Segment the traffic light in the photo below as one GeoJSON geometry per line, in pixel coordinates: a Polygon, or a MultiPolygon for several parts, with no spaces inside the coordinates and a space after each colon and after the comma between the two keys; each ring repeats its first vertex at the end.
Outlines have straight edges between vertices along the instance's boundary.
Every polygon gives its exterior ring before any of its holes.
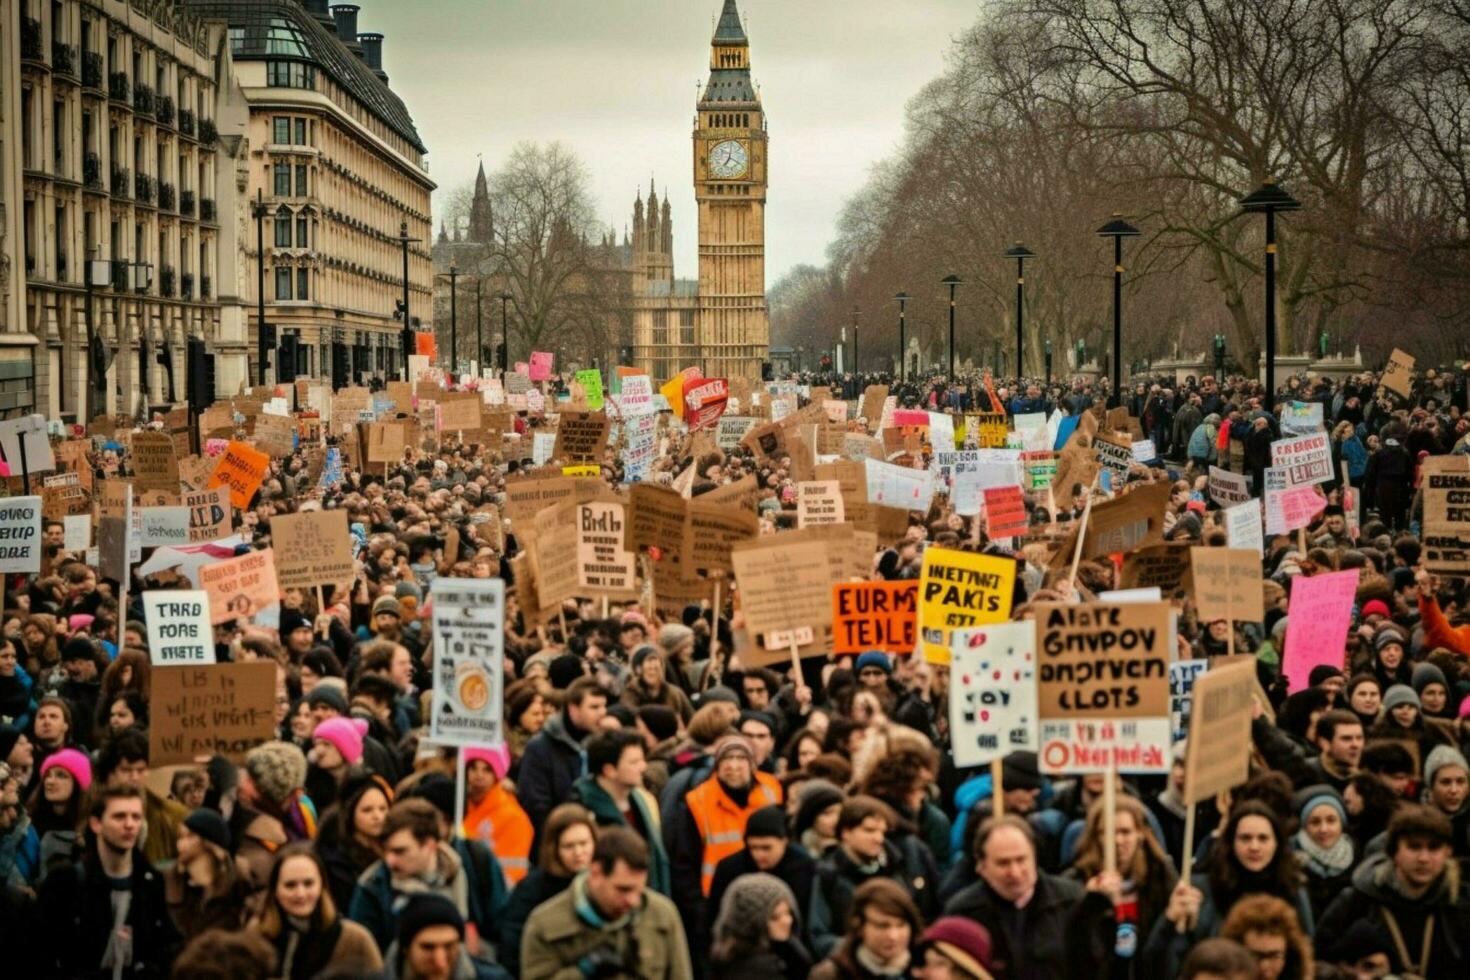
{"type": "Polygon", "coordinates": [[[293,334],[289,334],[281,338],[277,366],[277,378],[279,383],[289,383],[295,380],[297,371],[299,338],[293,334]]]}
{"type": "Polygon", "coordinates": [[[634,347],[631,345],[622,345],[619,349],[619,364],[626,366],[632,365],[634,360],[634,347]]]}
{"type": "Polygon", "coordinates": [[[173,361],[167,345],[160,345],[155,352],[155,360],[164,369],[167,385],[167,394],[168,400],[171,404],[177,401],[176,392],[173,361]]]}
{"type": "Polygon", "coordinates": [[[334,342],[332,346],[332,359],[331,372],[333,391],[348,387],[348,355],[346,343],[334,342]]]}
{"type": "Polygon", "coordinates": [[[190,338],[187,343],[186,354],[186,379],[187,389],[186,396],[191,409],[196,413],[201,413],[215,401],[215,370],[214,355],[207,353],[204,341],[199,338],[190,338]]]}

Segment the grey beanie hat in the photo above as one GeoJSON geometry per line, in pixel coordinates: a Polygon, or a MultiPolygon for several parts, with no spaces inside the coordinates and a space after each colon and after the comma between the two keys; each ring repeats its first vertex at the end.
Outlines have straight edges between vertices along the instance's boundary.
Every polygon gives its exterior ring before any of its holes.
{"type": "Polygon", "coordinates": [[[1402,684],[1393,684],[1384,694],[1382,704],[1385,712],[1392,710],[1394,707],[1406,704],[1411,704],[1417,708],[1421,707],[1418,695],[1412,687],[1402,684]]]}
{"type": "Polygon", "coordinates": [[[726,940],[735,940],[739,945],[761,947],[767,932],[767,925],[776,906],[784,901],[796,919],[795,930],[800,931],[799,912],[793,893],[784,881],[770,874],[757,872],[737,877],[725,892],[714,928],[714,940],[717,945],[726,940]]]}
{"type": "Polygon", "coordinates": [[[246,755],[244,768],[259,791],[274,804],[281,804],[294,789],[303,787],[307,773],[307,760],[302,750],[293,743],[281,741],[268,741],[250,750],[246,755]]]}
{"type": "Polygon", "coordinates": [[[1470,774],[1470,765],[1463,754],[1453,747],[1446,745],[1437,745],[1428,755],[1424,764],[1424,784],[1426,788],[1432,787],[1435,775],[1438,770],[1446,766],[1456,766],[1470,774]]]}

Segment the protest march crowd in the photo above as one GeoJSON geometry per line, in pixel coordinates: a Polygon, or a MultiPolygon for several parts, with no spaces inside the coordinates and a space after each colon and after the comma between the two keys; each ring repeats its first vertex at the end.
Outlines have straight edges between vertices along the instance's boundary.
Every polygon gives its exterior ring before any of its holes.
{"type": "Polygon", "coordinates": [[[416,363],[413,382],[336,390],[309,382],[251,389],[204,409],[68,425],[36,416],[0,421],[9,497],[0,504],[0,902],[0,975],[21,978],[762,978],[1141,978],[1221,980],[1470,976],[1470,594],[1470,369],[1430,370],[1396,350],[1384,371],[1340,378],[1293,376],[1274,394],[1247,377],[1158,378],[1114,394],[1105,380],[800,375],[772,382],[554,370],[546,354],[502,377],[454,379],[416,363]]]}

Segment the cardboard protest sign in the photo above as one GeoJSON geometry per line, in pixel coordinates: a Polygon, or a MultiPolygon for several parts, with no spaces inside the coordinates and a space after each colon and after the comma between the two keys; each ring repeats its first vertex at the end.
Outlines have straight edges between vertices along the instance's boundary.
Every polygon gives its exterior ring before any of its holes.
{"type": "Polygon", "coordinates": [[[1223,513],[1228,542],[1231,548],[1252,549],[1258,554],[1264,550],[1264,541],[1261,500],[1253,499],[1228,508],[1223,513]]]}
{"type": "Polygon", "coordinates": [[[991,539],[1017,538],[1025,535],[1030,525],[1029,516],[1026,509],[1022,489],[1017,485],[990,487],[983,490],[987,532],[991,539]]]}
{"type": "Polygon", "coordinates": [[[858,412],[859,417],[865,420],[869,431],[876,431],[883,415],[883,406],[889,394],[889,387],[885,385],[867,385],[864,390],[858,412]]]}
{"type": "Polygon", "coordinates": [[[190,541],[190,509],[183,506],[168,506],[166,507],[143,507],[136,510],[141,516],[140,544],[144,547],[175,546],[187,545],[190,541]]]}
{"type": "Polygon", "coordinates": [[[1169,666],[1174,635],[1167,603],[1100,603],[1073,605],[1042,603],[1036,609],[1037,644],[1040,667],[1038,678],[1038,711],[1041,722],[1039,760],[1042,772],[1166,772],[1170,765],[1169,666]]]}
{"type": "Polygon", "coordinates": [[[825,543],[814,540],[791,543],[769,538],[741,542],[733,548],[731,558],[749,645],[740,651],[741,662],[754,667],[789,661],[793,645],[799,656],[821,656],[830,648],[833,610],[831,590],[836,580],[825,543]]]}
{"type": "Polygon", "coordinates": [[[1166,542],[1124,553],[1119,585],[1123,590],[1157,588],[1162,596],[1172,598],[1191,589],[1191,556],[1189,543],[1166,542]]]}
{"type": "Polygon", "coordinates": [[[684,573],[687,577],[698,571],[729,574],[733,572],[732,549],[740,543],[756,537],[759,533],[759,520],[753,511],[742,508],[733,508],[721,501],[711,501],[712,494],[705,494],[689,503],[682,545],[684,573]]]}
{"type": "Polygon", "coordinates": [[[1328,436],[1324,431],[1271,442],[1271,465],[1285,469],[1288,488],[1332,482],[1334,477],[1328,436]]]}
{"type": "Polygon", "coordinates": [[[579,584],[578,594],[627,598],[637,594],[636,563],[634,554],[624,548],[625,524],[625,504],[610,502],[588,502],[577,506],[577,552],[579,584]]]}
{"type": "Polygon", "coordinates": [[[684,419],[691,432],[712,426],[725,411],[728,401],[728,381],[722,378],[696,378],[684,380],[682,398],[685,406],[684,419]]]}
{"type": "Polygon", "coordinates": [[[917,601],[919,583],[915,580],[891,581],[842,582],[832,585],[833,654],[857,654],[869,649],[877,649],[896,654],[911,654],[916,646],[917,601]]]}
{"type": "Polygon", "coordinates": [[[1192,706],[1192,693],[1197,678],[1204,673],[1210,662],[1205,659],[1192,659],[1172,662],[1169,667],[1170,691],[1170,714],[1173,743],[1177,743],[1186,737],[1192,706]]]}
{"type": "Polygon", "coordinates": [[[797,484],[797,528],[827,524],[839,524],[844,522],[845,518],[842,496],[838,480],[804,482],[797,484]]]}
{"type": "Polygon", "coordinates": [[[215,664],[216,657],[207,592],[201,590],[148,590],[142,594],[148,636],[150,661],[155,666],[170,666],[194,664],[215,664]]]}
{"type": "Polygon", "coordinates": [[[639,483],[630,487],[624,547],[635,554],[653,547],[677,556],[682,550],[687,509],[686,502],[676,490],[654,484],[639,483]]]}
{"type": "Polygon", "coordinates": [[[132,488],[130,483],[115,479],[102,481],[99,486],[97,541],[100,571],[103,577],[119,583],[126,583],[129,579],[129,536],[132,524],[132,488]]]}
{"type": "Polygon", "coordinates": [[[173,441],[165,432],[144,431],[133,434],[130,451],[135,493],[149,490],[162,489],[177,493],[180,488],[180,471],[173,441]]]}
{"type": "Polygon", "coordinates": [[[1193,596],[1200,620],[1206,622],[1221,620],[1260,622],[1264,618],[1261,553],[1248,549],[1203,547],[1193,547],[1191,551],[1194,586],[1193,596]]]}
{"type": "Polygon", "coordinates": [[[276,556],[276,573],[280,589],[298,588],[309,589],[326,584],[339,585],[351,582],[355,574],[352,550],[352,539],[348,530],[347,512],[343,510],[315,510],[274,516],[270,523],[272,545],[276,556]]]}
{"type": "Polygon", "coordinates": [[[1417,359],[1395,347],[1387,362],[1380,383],[1387,389],[1404,398],[1410,397],[1412,390],[1412,374],[1417,359]]]}
{"type": "Polygon", "coordinates": [[[219,459],[206,489],[211,489],[222,486],[228,486],[232,505],[242,510],[247,509],[264,479],[269,467],[270,457],[239,441],[231,441],[223,454],[219,459]]]}
{"type": "Polygon", "coordinates": [[[868,502],[891,507],[900,507],[910,511],[927,511],[931,505],[934,492],[934,476],[932,471],[912,469],[872,459],[864,460],[868,502]]]}
{"type": "Polygon", "coordinates": [[[42,547],[42,498],[38,496],[8,497],[0,502],[0,573],[40,573],[42,547]]]}
{"type": "Polygon", "coordinates": [[[149,763],[154,766],[193,764],[198,756],[224,755],[240,765],[249,750],[275,737],[275,695],[276,665],[269,660],[194,666],[155,667],[150,673],[151,723],[149,727],[149,763]]]}
{"type": "Polygon", "coordinates": [[[1134,461],[1131,441],[1099,432],[1092,442],[1099,463],[1105,468],[1122,478],[1126,478],[1134,461]]]}
{"type": "Polygon", "coordinates": [[[430,584],[434,633],[432,702],[430,716],[430,739],[437,744],[474,745],[493,745],[503,741],[503,692],[505,585],[502,579],[468,579],[440,577],[430,584]]]}
{"type": "Polygon", "coordinates": [[[1251,741],[1252,700],[1257,684],[1253,658],[1222,665],[1212,665],[1208,671],[1195,679],[1191,697],[1185,764],[1186,769],[1184,801],[1187,807],[1239,786],[1248,778],[1251,741]]]}
{"type": "Polygon", "coordinates": [[[275,571],[274,554],[271,548],[247,553],[235,558],[203,565],[198,570],[200,587],[208,593],[212,624],[217,624],[234,619],[249,619],[262,609],[278,603],[280,594],[275,571]]]}
{"type": "Polygon", "coordinates": [[[951,649],[950,732],[955,765],[962,767],[978,766],[1016,751],[1035,751],[1037,747],[1036,625],[1029,620],[1021,622],[1008,622],[954,631],[951,649]]]}
{"type": "Polygon", "coordinates": [[[1423,562],[1428,571],[1451,576],[1464,576],[1470,573],[1470,458],[1460,455],[1426,457],[1421,464],[1421,489],[1423,497],[1423,562]]]}
{"type": "Polygon", "coordinates": [[[721,417],[716,424],[716,445],[723,451],[730,451],[738,447],[746,434],[761,421],[757,418],[749,416],[731,416],[727,415],[721,417]]]}
{"type": "Polygon", "coordinates": [[[1299,575],[1292,577],[1289,597],[1289,612],[1282,665],[1293,692],[1308,688],[1311,669],[1324,663],[1339,669],[1344,669],[1345,647],[1360,570],[1354,569],[1308,576],[1299,575]]]}
{"type": "Polygon", "coordinates": [[[1224,509],[1251,499],[1246,476],[1242,474],[1236,474],[1212,465],[1209,468],[1207,491],[1208,497],[1224,509]]]}
{"type": "Polygon", "coordinates": [[[607,444],[610,428],[610,422],[606,415],[600,412],[562,412],[556,433],[554,457],[566,461],[589,460],[595,461],[600,460],[607,444]]]}
{"type": "Polygon", "coordinates": [[[251,439],[252,443],[268,456],[288,456],[295,450],[296,428],[290,416],[262,414],[255,418],[251,439]]]}
{"type": "Polygon", "coordinates": [[[1017,569],[1014,559],[930,546],[924,551],[920,585],[919,625],[925,659],[932,663],[948,664],[953,630],[1005,621],[1010,616],[1017,569]]]}
{"type": "Polygon", "coordinates": [[[477,431],[481,424],[481,409],[482,399],[471,392],[469,398],[454,398],[446,397],[456,393],[445,392],[439,399],[440,411],[439,425],[441,430],[450,432],[457,431],[462,432],[477,431]]]}
{"type": "Polygon", "coordinates": [[[72,472],[64,472],[53,476],[45,477],[42,489],[43,515],[46,520],[58,520],[70,515],[91,513],[92,507],[90,499],[82,484],[79,474],[72,472]]]}
{"type": "MultiPolygon", "coordinates": [[[[1082,557],[1098,557],[1120,552],[1127,553],[1163,542],[1163,513],[1173,486],[1169,483],[1163,481],[1142,485],[1108,501],[1094,505],[1087,525],[1082,557]]],[[[1061,557],[1068,564],[1072,553],[1064,549],[1067,553],[1061,557]]]]}

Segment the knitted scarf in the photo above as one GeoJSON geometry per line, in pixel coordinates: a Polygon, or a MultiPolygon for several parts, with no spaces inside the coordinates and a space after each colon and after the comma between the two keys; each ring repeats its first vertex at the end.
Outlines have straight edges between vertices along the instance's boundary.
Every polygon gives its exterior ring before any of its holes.
{"type": "Polygon", "coordinates": [[[1316,878],[1330,878],[1342,873],[1352,866],[1355,856],[1352,838],[1346,833],[1341,834],[1335,843],[1327,848],[1320,847],[1304,829],[1297,832],[1295,840],[1296,846],[1303,859],[1307,871],[1316,878]]]}

